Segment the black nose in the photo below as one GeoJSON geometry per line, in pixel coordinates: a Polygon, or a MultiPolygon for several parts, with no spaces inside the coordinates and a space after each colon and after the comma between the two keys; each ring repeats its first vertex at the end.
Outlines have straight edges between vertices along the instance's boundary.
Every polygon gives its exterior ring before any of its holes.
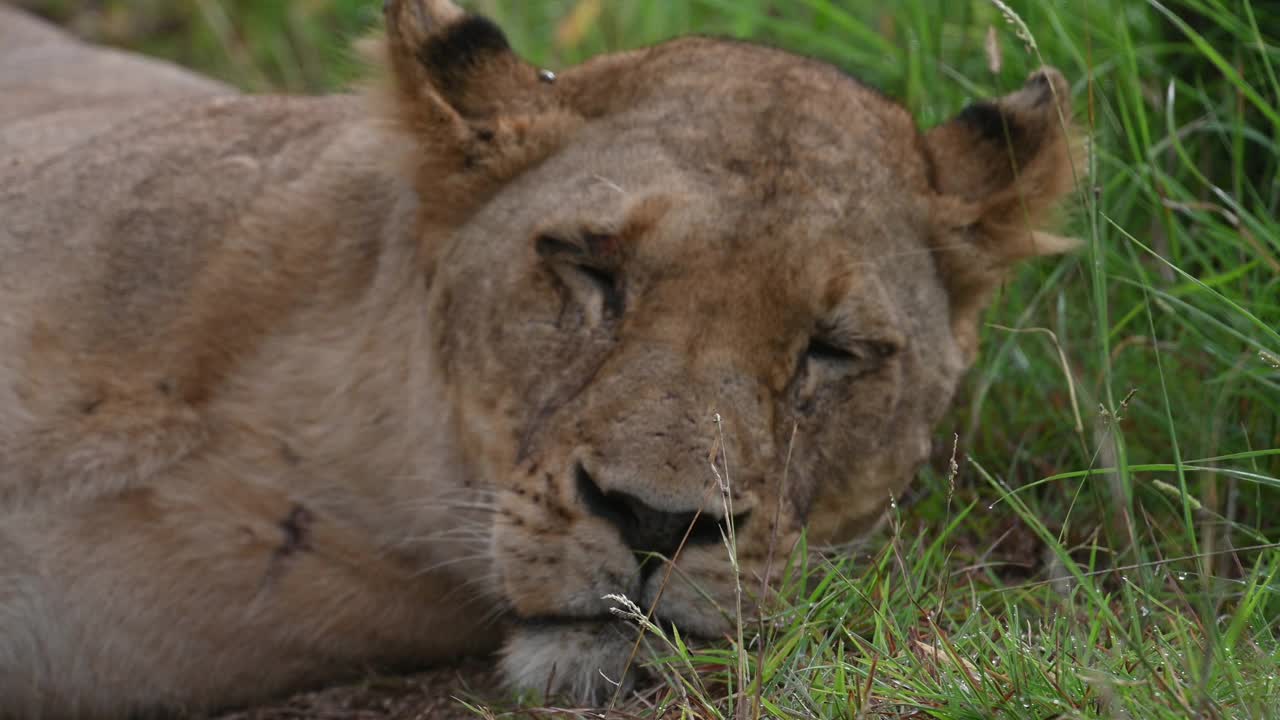
{"type": "MultiPolygon", "coordinates": [[[[579,465],[575,469],[577,492],[591,513],[607,521],[618,529],[625,543],[636,553],[658,553],[668,558],[672,558],[683,540],[687,546],[721,542],[723,521],[719,518],[693,511],[671,512],[655,509],[638,498],[625,492],[602,490],[583,466],[579,465]]],[[[735,524],[745,523],[747,513],[734,515],[735,524]]]]}

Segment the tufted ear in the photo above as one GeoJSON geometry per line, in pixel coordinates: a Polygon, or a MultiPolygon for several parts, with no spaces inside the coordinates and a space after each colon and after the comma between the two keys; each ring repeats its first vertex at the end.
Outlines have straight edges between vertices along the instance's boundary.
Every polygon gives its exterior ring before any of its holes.
{"type": "Polygon", "coordinates": [[[976,354],[978,317],[1010,265],[1027,258],[1066,252],[1078,246],[1076,241],[1040,231],[1054,207],[1074,186],[1076,172],[1084,166],[1076,161],[1070,122],[1069,86],[1060,72],[1049,67],[1033,73],[1023,88],[998,100],[970,105],[950,121],[926,133],[925,144],[933,165],[934,205],[934,248],[940,274],[950,293],[953,333],[970,360],[976,354]]]}
{"type": "Polygon", "coordinates": [[[577,116],[564,108],[552,75],[528,64],[513,52],[502,29],[486,18],[467,14],[449,0],[385,0],[385,36],[365,44],[364,52],[389,71],[383,87],[377,88],[387,106],[383,112],[420,147],[412,169],[421,190],[452,195],[457,202],[432,203],[461,210],[483,200],[485,187],[500,183],[549,153],[578,122],[577,116]],[[451,183],[457,192],[447,192],[451,183]]]}

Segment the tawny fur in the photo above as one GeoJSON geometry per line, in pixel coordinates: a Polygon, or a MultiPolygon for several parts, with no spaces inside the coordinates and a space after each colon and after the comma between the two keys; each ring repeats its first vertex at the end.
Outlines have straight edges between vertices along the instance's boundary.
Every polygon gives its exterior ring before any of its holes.
{"type": "Polygon", "coordinates": [[[743,570],[752,588],[805,527],[818,543],[863,533],[928,454],[931,433],[973,354],[979,310],[1012,262],[1069,247],[1036,229],[1072,182],[1067,85],[1052,69],[1032,77],[1025,89],[922,135],[905,109],[822,63],[746,44],[694,38],[594,60],[549,79],[511,53],[497,29],[442,0],[389,1],[386,36],[369,44],[382,71],[364,94],[318,98],[247,97],[164,64],[88,47],[3,7],[0,11],[0,443],[0,717],[117,717],[154,710],[200,710],[250,703],[373,667],[420,665],[504,646],[503,667],[513,684],[599,702],[620,681],[631,642],[609,614],[611,592],[634,599],[695,636],[723,633],[735,582],[718,541],[684,547],[667,587],[647,552],[671,538],[624,516],[724,518],[731,501],[743,570]]]}

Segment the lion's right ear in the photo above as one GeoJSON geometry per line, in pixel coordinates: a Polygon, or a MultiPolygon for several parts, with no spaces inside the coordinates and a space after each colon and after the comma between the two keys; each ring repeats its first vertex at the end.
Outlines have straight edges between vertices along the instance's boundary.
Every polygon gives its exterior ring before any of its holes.
{"type": "Polygon", "coordinates": [[[934,251],[940,274],[950,294],[953,334],[970,360],[976,352],[978,316],[1010,267],[1020,260],[1070,251],[1077,242],[1042,231],[1054,208],[1075,186],[1076,174],[1082,170],[1070,121],[1070,88],[1061,73],[1049,67],[1033,73],[1023,88],[998,100],[973,104],[950,121],[927,132],[924,142],[931,161],[934,190],[934,251]]]}
{"type": "Polygon", "coordinates": [[[487,18],[467,14],[449,0],[385,0],[385,36],[366,43],[364,52],[389,71],[380,93],[390,106],[384,110],[398,129],[409,133],[421,149],[416,173],[424,179],[450,177],[461,180],[470,194],[483,196],[483,184],[503,181],[553,149],[576,123],[576,115],[565,110],[552,76],[528,64],[513,51],[501,29],[487,18]]]}

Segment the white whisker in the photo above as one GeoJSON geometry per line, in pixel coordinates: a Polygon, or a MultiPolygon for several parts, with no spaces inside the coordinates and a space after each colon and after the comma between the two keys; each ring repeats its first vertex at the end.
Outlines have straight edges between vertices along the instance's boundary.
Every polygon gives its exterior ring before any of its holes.
{"type": "Polygon", "coordinates": [[[477,561],[489,558],[490,554],[486,552],[450,558],[414,571],[413,576],[418,577],[440,569],[446,567],[462,563],[477,561]]]}
{"type": "Polygon", "coordinates": [[[491,533],[486,526],[477,528],[467,527],[458,527],[417,535],[409,536],[400,541],[400,544],[412,544],[438,540],[454,540],[487,541],[491,539],[491,533]]]}

